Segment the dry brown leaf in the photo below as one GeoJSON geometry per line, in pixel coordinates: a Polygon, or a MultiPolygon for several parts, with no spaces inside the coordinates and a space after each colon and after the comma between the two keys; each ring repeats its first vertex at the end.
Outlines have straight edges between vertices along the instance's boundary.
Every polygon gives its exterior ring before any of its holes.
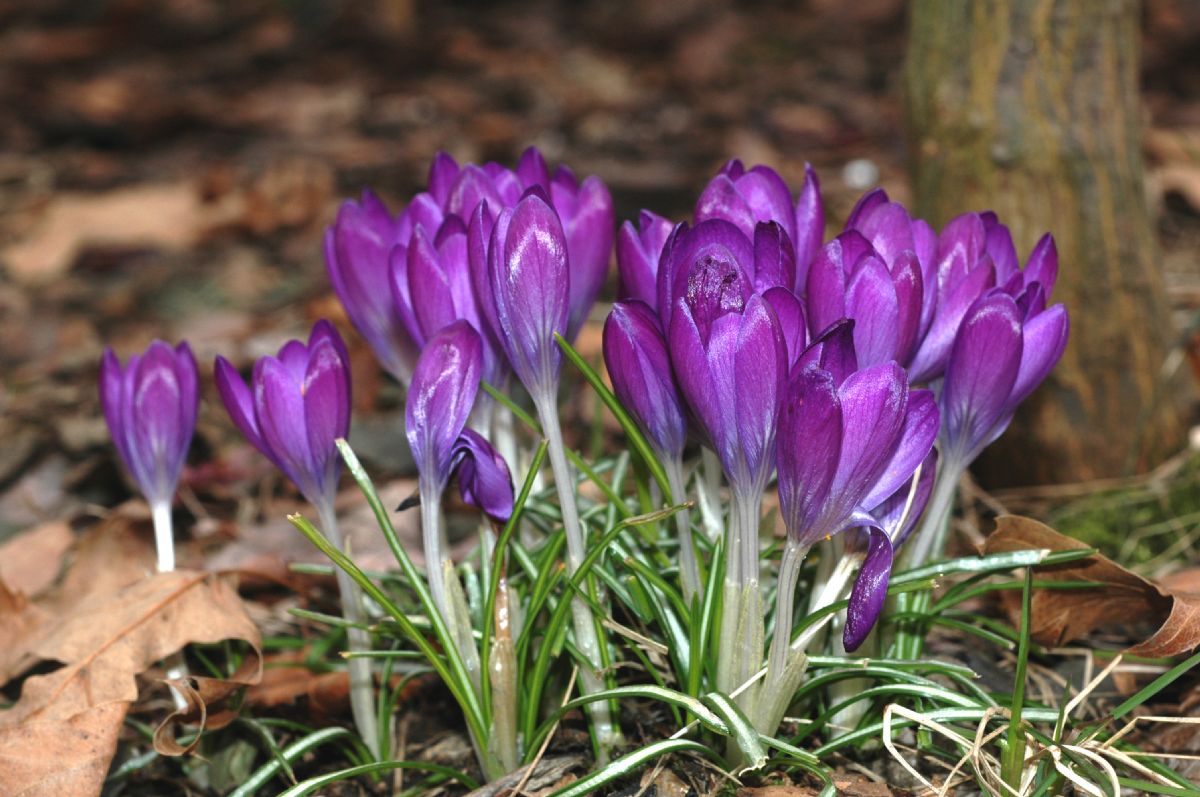
{"type": "MultiPolygon", "coordinates": [[[[1200,645],[1200,594],[1182,590],[1171,590],[1142,578],[1098,553],[1085,559],[1061,565],[1036,568],[1039,580],[1096,582],[1104,586],[1093,589],[1038,589],[1033,592],[1031,608],[1031,631],[1034,639],[1043,644],[1057,646],[1087,635],[1095,630],[1119,625],[1134,626],[1150,623],[1158,629],[1141,643],[1128,649],[1131,654],[1150,657],[1167,657],[1187,652],[1200,645]]],[[[1017,516],[1005,516],[997,519],[997,528],[984,543],[984,554],[1033,549],[1059,551],[1083,549],[1087,546],[1034,520],[1017,516]]]]}
{"type": "Polygon", "coordinates": [[[115,751],[118,737],[128,706],[126,702],[113,702],[95,706],[66,719],[48,719],[32,721],[9,727],[0,727],[0,793],[12,797],[57,797],[99,794],[115,751]]]}
{"type": "Polygon", "coordinates": [[[193,676],[167,680],[167,684],[183,696],[186,705],[168,715],[156,729],[153,738],[154,748],[162,755],[179,756],[191,753],[199,744],[204,730],[215,730],[226,726],[236,718],[238,711],[231,704],[231,699],[241,690],[258,682],[263,673],[261,656],[233,677],[227,679],[199,676],[193,676]],[[176,730],[183,724],[195,725],[193,739],[186,745],[180,745],[176,739],[176,730]]]}
{"type": "Polygon", "coordinates": [[[33,603],[21,593],[9,590],[4,583],[0,580],[0,686],[14,675],[27,669],[29,663],[26,659],[27,646],[51,616],[41,607],[33,603]]]}
{"type": "Polygon", "coordinates": [[[31,647],[38,659],[63,662],[65,666],[48,674],[32,676],[25,681],[18,703],[0,716],[0,728],[34,720],[63,720],[95,706],[115,701],[133,702],[137,697],[136,676],[153,663],[172,654],[191,642],[212,643],[228,639],[246,640],[260,658],[260,635],[232,586],[219,576],[187,571],[159,573],[126,588],[107,599],[82,603],[58,622],[45,628],[31,647]]]}
{"type": "Polygon", "coordinates": [[[13,279],[28,284],[44,284],[67,271],[80,253],[88,246],[156,247],[176,250],[190,248],[217,224],[226,222],[231,211],[226,206],[208,204],[195,186],[188,182],[136,185],[96,195],[59,193],[28,226],[28,234],[0,252],[0,256],[13,279]]]}
{"type": "Polygon", "coordinates": [[[10,588],[31,597],[37,595],[57,580],[65,554],[75,540],[69,525],[63,521],[52,521],[17,535],[0,545],[0,580],[10,588]]]}

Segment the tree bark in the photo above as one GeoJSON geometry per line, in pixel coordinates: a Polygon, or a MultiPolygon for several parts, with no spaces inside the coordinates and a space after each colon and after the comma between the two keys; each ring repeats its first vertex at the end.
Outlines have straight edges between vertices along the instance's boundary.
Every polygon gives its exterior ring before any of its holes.
{"type": "Polygon", "coordinates": [[[917,213],[937,227],[964,210],[993,208],[1010,228],[1023,257],[1045,230],[1054,233],[1059,252],[1059,280],[1052,301],[1065,303],[1071,317],[1071,339],[1064,357],[1044,386],[1031,398],[1000,444],[980,465],[988,483],[1019,484],[1074,481],[1127,474],[1150,467],[1182,443],[1182,394],[1161,375],[1172,335],[1154,228],[1144,192],[1139,85],[1139,3],[1134,0],[913,0],[905,87],[917,213]]]}

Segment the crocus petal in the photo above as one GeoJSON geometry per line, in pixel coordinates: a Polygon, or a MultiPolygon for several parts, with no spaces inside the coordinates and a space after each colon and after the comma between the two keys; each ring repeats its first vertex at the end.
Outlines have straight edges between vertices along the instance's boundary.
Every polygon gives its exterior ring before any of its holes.
{"type": "Polygon", "coordinates": [[[996,271],[996,278],[998,283],[1003,283],[1013,274],[1018,273],[1018,259],[1016,249],[1009,229],[1004,225],[1000,223],[994,212],[990,211],[980,214],[986,230],[985,249],[991,259],[996,271]]]}
{"type": "Polygon", "coordinates": [[[658,318],[648,306],[637,301],[615,303],[605,324],[603,334],[603,350],[607,369],[613,384],[614,391],[624,407],[632,414],[660,455],[675,458],[681,456],[686,439],[686,426],[681,398],[672,376],[671,363],[665,340],[658,328],[658,318]]]}
{"type": "Polygon", "coordinates": [[[848,376],[859,369],[853,339],[854,321],[850,319],[841,319],[822,332],[802,354],[793,368],[793,375],[802,369],[814,365],[830,373],[834,380],[835,386],[840,386],[848,376]]]}
{"type": "Polygon", "coordinates": [[[489,252],[489,270],[501,340],[513,369],[531,395],[548,394],[556,383],[562,355],[553,338],[555,333],[566,334],[569,309],[568,302],[570,277],[566,242],[558,216],[544,200],[534,194],[526,194],[509,217],[506,212],[497,219],[489,252]]]}
{"type": "Polygon", "coordinates": [[[891,267],[891,275],[897,299],[898,316],[896,326],[895,359],[903,365],[907,364],[914,352],[920,330],[923,297],[924,293],[923,276],[919,260],[915,252],[903,251],[897,255],[891,267]]]}
{"type": "Polygon", "coordinates": [[[893,543],[893,547],[899,547],[911,534],[916,527],[929,500],[935,480],[938,454],[936,448],[932,448],[920,465],[920,471],[907,481],[899,486],[895,492],[880,504],[872,509],[871,513],[879,527],[885,531],[893,543]],[[918,479],[914,491],[912,478],[918,479]]]}
{"type": "Polygon", "coordinates": [[[773,287],[781,287],[789,289],[794,285],[796,267],[794,247],[784,228],[775,222],[764,222],[757,225],[754,232],[754,285],[757,292],[761,293],[773,287]]]}
{"type": "Polygon", "coordinates": [[[335,441],[348,435],[350,419],[349,414],[351,403],[349,365],[344,352],[330,336],[333,328],[325,321],[320,321],[310,340],[308,365],[300,390],[304,407],[303,418],[308,437],[308,446],[314,465],[314,476],[321,490],[330,496],[336,492],[338,462],[335,441]],[[330,326],[321,330],[322,325],[330,326]]]}
{"type": "Polygon", "coordinates": [[[720,173],[708,183],[698,199],[693,213],[698,224],[707,220],[720,219],[735,225],[747,238],[752,237],[756,221],[753,210],[730,178],[720,173]]]}
{"type": "Polygon", "coordinates": [[[121,459],[132,472],[131,455],[128,440],[128,430],[124,424],[123,403],[123,372],[118,358],[110,348],[106,348],[102,358],[100,370],[100,395],[102,407],[112,438],[121,459]]]}
{"type": "Polygon", "coordinates": [[[658,309],[662,317],[664,329],[670,329],[670,315],[678,298],[705,284],[697,278],[697,271],[707,272],[720,282],[707,284],[705,288],[711,296],[722,295],[726,303],[734,302],[738,296],[743,302],[753,290],[753,276],[749,271],[754,261],[753,246],[750,239],[731,223],[722,219],[710,219],[699,223],[694,227],[678,227],[664,250],[658,278],[658,309]]]}
{"type": "Polygon", "coordinates": [[[840,236],[825,244],[817,253],[808,272],[806,291],[806,307],[810,333],[814,338],[837,321],[847,316],[845,299],[847,274],[844,253],[845,239],[840,236]]]}
{"type": "Polygon", "coordinates": [[[941,397],[944,433],[948,444],[942,454],[956,466],[964,467],[972,461],[989,439],[993,429],[1006,413],[1022,357],[1022,332],[1018,307],[1010,296],[997,292],[979,299],[966,314],[950,355],[941,397]]]}
{"type": "Polygon", "coordinates": [[[439,151],[435,156],[431,164],[427,180],[429,192],[439,205],[445,205],[451,189],[461,170],[454,158],[444,151],[439,151]]]}
{"type": "Polygon", "coordinates": [[[834,478],[842,445],[843,418],[836,384],[829,372],[810,366],[791,380],[779,412],[777,454],[778,485],[781,511],[789,536],[801,545],[812,545],[829,532],[816,525],[834,478]]]}
{"type": "MultiPolygon", "coordinates": [[[[585,179],[572,198],[573,209],[569,216],[559,211],[565,230],[571,272],[569,304],[570,311],[566,334],[567,340],[573,340],[586,319],[607,276],[613,245],[614,210],[611,195],[602,181],[593,176],[585,179]]],[[[557,182],[551,187],[556,209],[562,203],[557,197],[562,193],[557,182]]]]}
{"type": "Polygon", "coordinates": [[[944,303],[945,292],[951,289],[975,268],[986,251],[986,231],[982,220],[978,213],[965,213],[950,220],[943,229],[938,238],[937,268],[939,291],[939,304],[944,303]]]}
{"type": "Polygon", "coordinates": [[[774,459],[778,407],[788,371],[787,349],[775,314],[766,300],[756,293],[748,302],[741,320],[734,363],[737,399],[732,403],[736,413],[737,433],[742,454],[745,458],[749,474],[764,485],[774,459]]]}
{"type": "Polygon", "coordinates": [[[516,169],[516,173],[520,180],[523,188],[527,188],[534,185],[548,186],[550,182],[549,171],[545,159],[536,147],[530,146],[522,153],[516,169]]]}
{"type": "Polygon", "coordinates": [[[1020,367],[1008,403],[1013,407],[1025,400],[1048,375],[1065,351],[1069,333],[1069,321],[1065,308],[1060,304],[1050,308],[1026,322],[1023,328],[1023,343],[1020,367]]]}
{"type": "Polygon", "coordinates": [[[460,320],[444,328],[431,338],[417,362],[406,403],[406,435],[422,480],[427,480],[439,492],[443,490],[450,476],[454,444],[467,422],[477,393],[482,365],[482,344],[479,335],[468,322],[460,320]]]}
{"type": "Polygon", "coordinates": [[[218,356],[215,361],[214,376],[219,395],[231,419],[244,437],[261,452],[271,457],[262,438],[255,413],[253,394],[234,366],[222,356],[218,356]]]}
{"type": "Polygon", "coordinates": [[[887,204],[890,200],[885,190],[881,188],[874,188],[867,192],[859,199],[846,220],[845,225],[845,230],[858,229],[866,218],[879,207],[887,204]]]}
{"type": "Polygon", "coordinates": [[[331,497],[323,493],[318,478],[323,462],[318,464],[310,448],[304,422],[306,416],[300,384],[276,357],[263,357],[256,363],[252,377],[255,413],[265,446],[264,451],[312,503],[320,504],[331,497]]]}
{"type": "Polygon", "coordinates": [[[131,398],[134,453],[140,465],[143,491],[151,501],[167,500],[172,495],[179,477],[179,451],[185,451],[190,438],[182,437],[185,430],[181,428],[179,412],[184,399],[175,368],[175,351],[162,341],[154,341],[136,364],[133,377],[134,392],[131,398]]]}
{"type": "Polygon", "coordinates": [[[482,510],[498,522],[506,522],[512,515],[514,500],[513,486],[509,470],[503,458],[488,441],[472,429],[465,429],[455,442],[453,453],[453,467],[457,469],[457,477],[462,497],[465,502],[482,510]]]}
{"type": "Polygon", "coordinates": [[[406,382],[416,355],[416,347],[401,323],[389,286],[390,252],[398,240],[398,225],[389,216],[380,201],[369,192],[364,192],[362,205],[347,201],[340,207],[336,223],[325,232],[324,247],[327,272],[336,293],[355,327],[372,348],[383,367],[402,383],[406,382]]]}
{"type": "Polygon", "coordinates": [[[1048,233],[1042,236],[1034,247],[1030,255],[1024,271],[1026,284],[1033,282],[1040,283],[1048,296],[1052,295],[1056,283],[1058,268],[1058,256],[1055,242],[1053,236],[1048,233]]]}
{"type": "Polygon", "coordinates": [[[964,317],[968,310],[983,293],[994,285],[994,271],[989,263],[977,267],[963,279],[941,300],[929,331],[919,347],[909,367],[913,383],[928,383],[943,373],[964,317]]]}
{"type": "Polygon", "coordinates": [[[499,339],[504,334],[496,311],[496,304],[492,291],[488,248],[493,229],[494,220],[491,214],[491,207],[482,203],[471,216],[468,225],[467,251],[471,282],[484,329],[478,331],[491,337],[493,344],[499,347],[499,339]]]}
{"type": "Polygon", "coordinates": [[[407,250],[407,279],[413,314],[419,329],[412,337],[427,341],[431,335],[460,317],[456,309],[449,276],[432,241],[423,229],[418,229],[410,240],[407,250]]]}
{"type": "Polygon", "coordinates": [[[814,169],[806,162],[805,169],[805,179],[796,204],[795,217],[796,280],[794,289],[799,295],[806,286],[808,269],[821,245],[823,239],[825,221],[818,177],[814,169]]]}
{"type": "Polygon", "coordinates": [[[933,393],[927,390],[914,390],[909,393],[908,405],[897,445],[888,463],[866,496],[860,502],[862,506],[870,508],[886,500],[888,496],[909,482],[914,471],[928,455],[936,439],[940,425],[940,415],[933,393]]]}
{"type": "Polygon", "coordinates": [[[619,297],[639,300],[654,308],[657,302],[657,276],[661,254],[674,226],[671,221],[644,210],[639,215],[639,229],[635,229],[630,221],[625,222],[620,229],[617,242],[617,257],[620,280],[619,297]]]}
{"type": "Polygon", "coordinates": [[[885,603],[893,560],[892,542],[882,530],[870,527],[867,531],[869,538],[866,556],[851,592],[847,609],[846,623],[843,634],[843,646],[848,651],[856,650],[866,639],[876,622],[885,603]]]}
{"type": "Polygon", "coordinates": [[[855,320],[854,334],[856,350],[860,366],[864,367],[895,359],[900,309],[892,277],[883,261],[876,257],[866,257],[857,265],[846,289],[846,314],[855,320]]]}
{"type": "Polygon", "coordinates": [[[901,252],[914,250],[915,246],[912,233],[910,215],[899,203],[886,203],[874,208],[872,212],[861,219],[857,228],[889,266],[894,262],[901,252]]]}
{"type": "Polygon", "coordinates": [[[790,370],[807,346],[807,328],[802,303],[789,289],[777,287],[765,291],[762,295],[775,312],[787,350],[787,365],[790,370]]]}
{"type": "MultiPolygon", "coordinates": [[[[848,376],[839,389],[844,421],[842,447],[832,492],[846,514],[862,503],[885,470],[904,426],[909,396],[906,374],[896,363],[888,362],[865,368],[848,376]]],[[[911,464],[914,469],[920,458],[911,464]]]]}
{"type": "MultiPolygon", "coordinates": [[[[485,201],[494,207],[500,207],[504,204],[492,180],[484,170],[475,164],[468,164],[461,171],[452,187],[444,204],[445,211],[465,218],[470,216],[481,202],[485,201]]],[[[427,232],[432,235],[443,220],[439,217],[427,232]]]]}

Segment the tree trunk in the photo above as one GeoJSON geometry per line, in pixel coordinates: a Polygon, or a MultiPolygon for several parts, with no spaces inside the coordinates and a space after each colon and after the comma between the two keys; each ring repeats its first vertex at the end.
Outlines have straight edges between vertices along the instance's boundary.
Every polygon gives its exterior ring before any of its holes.
{"type": "Polygon", "coordinates": [[[1061,270],[1053,301],[1065,303],[1071,316],[1071,340],[1062,361],[981,466],[988,483],[1019,484],[1074,481],[1121,475],[1150,467],[1182,443],[1181,393],[1161,376],[1172,334],[1154,230],[1144,191],[1139,88],[1139,4],[1134,0],[913,0],[906,81],[916,211],[937,227],[964,210],[993,208],[1010,228],[1023,257],[1045,230],[1055,234],[1061,270]]]}

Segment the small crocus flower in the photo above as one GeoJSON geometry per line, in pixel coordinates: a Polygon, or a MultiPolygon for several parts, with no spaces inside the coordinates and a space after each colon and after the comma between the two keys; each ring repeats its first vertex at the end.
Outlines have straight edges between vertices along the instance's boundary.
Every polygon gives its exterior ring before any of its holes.
{"type": "Polygon", "coordinates": [[[498,521],[506,521],[512,512],[513,492],[508,470],[485,439],[465,427],[478,393],[482,364],[482,343],[479,333],[466,320],[459,320],[444,327],[431,338],[423,350],[414,373],[406,405],[406,434],[418,468],[423,494],[439,498],[457,469],[465,498],[471,503],[484,509],[498,521]]]}
{"type": "Polygon", "coordinates": [[[399,304],[393,300],[390,287],[391,277],[392,249],[405,244],[412,228],[412,218],[419,217],[428,224],[433,217],[440,217],[440,210],[426,202],[414,202],[406,213],[394,218],[378,197],[368,190],[363,192],[361,203],[347,201],[342,205],[335,223],[326,230],[324,248],[327,271],[334,289],[354,326],[372,348],[384,369],[402,384],[407,384],[419,348],[403,323],[399,304]]]}
{"type": "Polygon", "coordinates": [[[497,520],[504,521],[511,515],[513,499],[512,485],[507,466],[486,441],[476,433],[464,431],[478,392],[482,365],[482,341],[475,329],[466,320],[459,320],[444,327],[429,340],[417,362],[406,403],[406,434],[418,469],[422,514],[423,539],[431,594],[444,617],[450,616],[444,571],[448,551],[440,521],[439,507],[443,493],[454,471],[458,469],[463,494],[470,502],[486,508],[497,520]]]}
{"type": "Polygon", "coordinates": [[[249,386],[225,357],[217,357],[215,371],[217,388],[231,418],[244,436],[282,471],[311,503],[320,508],[331,507],[336,490],[340,466],[335,441],[348,435],[350,416],[350,378],[347,351],[338,333],[328,321],[320,320],[314,327],[306,344],[296,340],[287,342],[276,357],[264,356],[255,363],[249,386]]]}
{"type": "Polygon", "coordinates": [[[622,299],[636,299],[655,309],[657,302],[657,276],[661,255],[675,225],[669,220],[644,209],[639,215],[637,228],[629,220],[623,223],[618,233],[616,249],[620,286],[618,294],[622,299]]]}
{"type": "MultiPolygon", "coordinates": [[[[606,366],[616,395],[638,424],[664,467],[674,501],[683,502],[684,483],[682,459],[687,430],[683,401],[673,378],[670,357],[656,314],[643,301],[631,300],[615,304],[604,326],[603,347],[606,366]]],[[[675,517],[680,548],[680,561],[686,600],[699,590],[699,578],[687,512],[677,512],[675,517]]]]}
{"type": "MultiPolygon", "coordinates": [[[[315,324],[306,344],[293,339],[282,347],[277,357],[265,356],[256,361],[249,386],[227,359],[218,356],[214,370],[218,391],[231,418],[246,439],[278,467],[318,511],[324,532],[336,549],[344,547],[334,508],[340,464],[335,441],[348,435],[351,401],[348,356],[343,341],[331,323],[322,319],[315,324]]],[[[354,656],[348,663],[351,707],[361,738],[375,756],[379,755],[371,659],[354,656]]],[[[336,573],[344,616],[352,625],[347,631],[350,650],[362,653],[370,646],[369,634],[358,626],[366,621],[360,588],[340,568],[336,573]]]]}
{"type": "Polygon", "coordinates": [[[156,339],[142,355],[133,355],[124,368],[110,348],[105,350],[100,369],[100,397],[107,424],[122,461],[149,503],[169,505],[177,487],[194,431],[198,404],[197,365],[186,341],[174,348],[156,339]]]}
{"type": "Polygon", "coordinates": [[[676,459],[681,457],[686,440],[687,430],[682,401],[673,377],[666,341],[659,328],[657,318],[651,309],[642,302],[635,300],[615,303],[604,327],[603,348],[606,365],[616,396],[637,422],[661,459],[676,459]]]}
{"type": "Polygon", "coordinates": [[[710,219],[723,219],[736,225],[749,238],[753,238],[758,223],[773,221],[779,224],[794,249],[795,281],[786,287],[799,293],[804,286],[808,267],[821,244],[824,227],[824,216],[818,180],[814,170],[806,163],[804,183],[795,204],[785,181],[773,169],[760,165],[747,170],[740,160],[735,159],[728,162],[708,184],[697,201],[694,215],[697,223],[710,219]]]}
{"type": "Polygon", "coordinates": [[[170,507],[193,436],[198,406],[197,365],[186,341],[174,348],[156,339],[142,355],[133,355],[123,369],[112,349],[106,349],[101,363],[99,383],[101,403],[114,443],[125,466],[152,508],[159,571],[174,570],[174,554],[170,507]]]}

